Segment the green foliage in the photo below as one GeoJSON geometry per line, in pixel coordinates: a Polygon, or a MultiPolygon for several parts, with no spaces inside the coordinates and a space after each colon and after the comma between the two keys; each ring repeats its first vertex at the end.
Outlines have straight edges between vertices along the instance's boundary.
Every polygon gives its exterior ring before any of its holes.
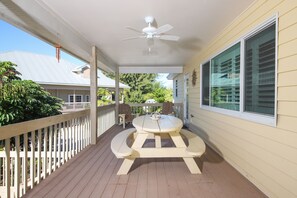
{"type": "Polygon", "coordinates": [[[158,103],[162,103],[166,101],[172,101],[172,89],[167,89],[160,84],[160,82],[156,82],[153,84],[153,88],[152,92],[145,95],[145,100],[150,99],[155,99],[158,103]]]}
{"type": "Polygon", "coordinates": [[[154,84],[156,80],[157,74],[121,74],[120,77],[120,81],[130,86],[130,89],[125,90],[125,102],[134,103],[142,103],[146,100],[144,96],[149,93],[153,92],[153,84],[154,84]]]}
{"type": "Polygon", "coordinates": [[[0,126],[35,119],[55,115],[60,114],[62,100],[58,98],[52,96],[47,92],[38,84],[30,80],[22,80],[15,74],[19,74],[15,69],[16,65],[10,62],[0,62],[0,77],[2,81],[0,92],[0,126]]]}
{"type": "MultiPolygon", "coordinates": [[[[172,101],[172,91],[171,89],[167,89],[160,84],[160,83],[155,81],[157,80],[158,74],[120,74],[120,80],[121,82],[130,86],[130,89],[126,89],[124,93],[125,101],[127,103],[143,103],[148,99],[155,99],[156,101],[161,103],[165,101],[172,101]]],[[[112,78],[114,78],[114,74],[105,74],[108,76],[112,78]]]]}
{"type": "Polygon", "coordinates": [[[16,75],[21,75],[15,68],[16,66],[17,65],[11,62],[0,62],[0,88],[2,87],[4,83],[8,83],[12,81],[13,80],[21,80],[21,78],[16,75]]]}
{"type": "Polygon", "coordinates": [[[104,101],[102,102],[108,101],[106,102],[111,101],[107,99],[109,95],[110,97],[111,93],[109,90],[108,90],[104,88],[99,88],[97,92],[97,96],[101,99],[100,100],[104,101]]]}

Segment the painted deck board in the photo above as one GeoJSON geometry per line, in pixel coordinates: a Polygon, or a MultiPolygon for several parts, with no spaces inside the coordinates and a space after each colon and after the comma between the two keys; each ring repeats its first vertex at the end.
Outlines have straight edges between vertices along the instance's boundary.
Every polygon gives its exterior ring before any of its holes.
{"type": "Polygon", "coordinates": [[[118,133],[123,130],[121,126],[114,126],[99,139],[97,145],[90,146],[75,157],[71,159],[55,172],[27,193],[26,197],[127,197],[131,198],[136,197],[211,197],[264,197],[266,196],[227,163],[216,153],[208,147],[204,156],[200,159],[196,160],[202,171],[202,175],[191,175],[182,159],[137,159],[133,165],[129,174],[124,176],[117,176],[116,174],[123,160],[115,157],[110,148],[110,143],[113,137],[118,133]]]}

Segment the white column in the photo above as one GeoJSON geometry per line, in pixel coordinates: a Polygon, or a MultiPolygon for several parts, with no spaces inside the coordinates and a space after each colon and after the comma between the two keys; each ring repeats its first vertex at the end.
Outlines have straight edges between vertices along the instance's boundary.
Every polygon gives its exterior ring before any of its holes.
{"type": "Polygon", "coordinates": [[[119,85],[119,66],[116,67],[115,76],[115,102],[116,106],[115,111],[115,123],[118,124],[119,106],[119,92],[120,94],[119,85]]]}
{"type": "Polygon", "coordinates": [[[97,74],[97,50],[96,46],[93,46],[92,49],[92,55],[90,63],[90,85],[91,83],[90,90],[90,99],[91,97],[90,104],[90,110],[91,128],[91,144],[96,144],[97,132],[97,89],[97,79],[98,81],[97,74]]]}

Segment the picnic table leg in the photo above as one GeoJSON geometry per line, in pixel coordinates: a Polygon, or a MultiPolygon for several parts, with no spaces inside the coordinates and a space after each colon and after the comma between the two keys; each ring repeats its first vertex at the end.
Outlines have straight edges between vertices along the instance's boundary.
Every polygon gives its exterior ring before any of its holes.
{"type": "Polygon", "coordinates": [[[154,135],[155,139],[155,147],[157,148],[161,148],[161,138],[160,134],[156,134],[154,135]]]}
{"type": "MultiPolygon", "coordinates": [[[[126,175],[129,171],[133,164],[136,158],[134,157],[128,156],[127,158],[126,156],[117,174],[118,175],[126,175]]],[[[148,136],[148,134],[146,133],[137,133],[135,140],[131,148],[141,148],[143,145],[148,136]]]]}
{"type": "Polygon", "coordinates": [[[123,162],[118,172],[117,171],[117,175],[126,175],[129,171],[135,160],[135,158],[130,157],[126,157],[123,162]]]}
{"type": "MultiPolygon", "coordinates": [[[[184,157],[183,159],[191,173],[194,174],[201,174],[201,172],[199,168],[194,159],[195,158],[184,157]]],[[[183,140],[179,132],[173,132],[169,134],[176,147],[182,147],[186,148],[186,145],[183,140]]]]}

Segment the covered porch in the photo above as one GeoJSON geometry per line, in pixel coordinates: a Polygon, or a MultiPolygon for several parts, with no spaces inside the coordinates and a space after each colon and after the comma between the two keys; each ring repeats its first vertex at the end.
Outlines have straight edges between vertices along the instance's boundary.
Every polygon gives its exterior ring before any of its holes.
{"type": "Polygon", "coordinates": [[[296,34],[297,4],[295,0],[254,0],[238,1],[234,0],[194,1],[187,2],[166,0],[162,1],[153,0],[145,1],[129,0],[120,2],[100,0],[83,2],[76,0],[71,2],[55,0],[50,1],[42,0],[23,1],[19,0],[3,0],[0,4],[0,18],[12,24],[90,64],[90,109],[72,113],[0,127],[1,142],[4,147],[0,155],[0,197],[91,197],[266,197],[297,197],[297,159],[296,134],[297,84],[296,80],[297,40],[296,34]],[[124,129],[118,125],[119,103],[119,73],[173,73],[176,83],[174,89],[183,108],[180,118],[186,122],[191,130],[202,138],[207,145],[207,151],[204,156],[196,161],[202,171],[202,175],[191,175],[181,159],[138,159],[127,176],[117,176],[116,173],[122,161],[113,155],[110,148],[110,143],[113,137],[124,129]],[[115,73],[115,104],[97,107],[97,89],[98,81],[97,68],[115,73]],[[249,78],[254,80],[259,78],[265,87],[269,85],[269,94],[256,102],[270,108],[269,115],[258,111],[258,106],[251,110],[244,106],[249,102],[245,98],[249,86],[255,86],[254,91],[262,92],[257,89],[259,83],[245,80],[249,78]],[[259,69],[267,70],[271,75],[255,71],[253,61],[249,61],[250,55],[257,60],[260,53],[248,53],[260,46],[259,38],[266,37],[271,40],[269,50],[261,49],[272,54],[262,53],[263,63],[255,63],[259,69]],[[212,86],[217,84],[210,79],[214,77],[226,80],[225,85],[234,81],[238,87],[232,86],[232,97],[215,98],[216,93],[212,86]],[[142,19],[149,15],[154,15],[155,21],[147,22],[142,19]],[[250,71],[256,72],[257,78],[245,75],[250,71]],[[229,102],[236,104],[236,108],[227,107],[229,102]],[[154,33],[146,30],[152,27],[156,28],[154,33]],[[218,106],[212,104],[214,99],[218,100],[218,106]],[[215,69],[217,62],[221,70],[215,69]],[[268,106],[266,97],[271,99],[268,106]],[[247,47],[250,41],[251,49],[247,47]]]}
{"type": "MultiPolygon", "coordinates": [[[[27,193],[24,197],[125,197],[129,198],[138,197],[206,197],[236,197],[240,198],[257,197],[267,197],[233,168],[216,153],[212,149],[208,147],[205,155],[201,158],[196,160],[197,164],[201,167],[203,174],[199,175],[192,175],[181,158],[153,159],[137,159],[128,175],[117,176],[116,174],[123,160],[115,157],[110,148],[110,142],[114,136],[124,129],[120,126],[114,125],[101,136],[99,138],[96,145],[89,146],[69,161],[43,181],[27,193]]],[[[151,144],[148,141],[146,145],[151,144]]]]}

